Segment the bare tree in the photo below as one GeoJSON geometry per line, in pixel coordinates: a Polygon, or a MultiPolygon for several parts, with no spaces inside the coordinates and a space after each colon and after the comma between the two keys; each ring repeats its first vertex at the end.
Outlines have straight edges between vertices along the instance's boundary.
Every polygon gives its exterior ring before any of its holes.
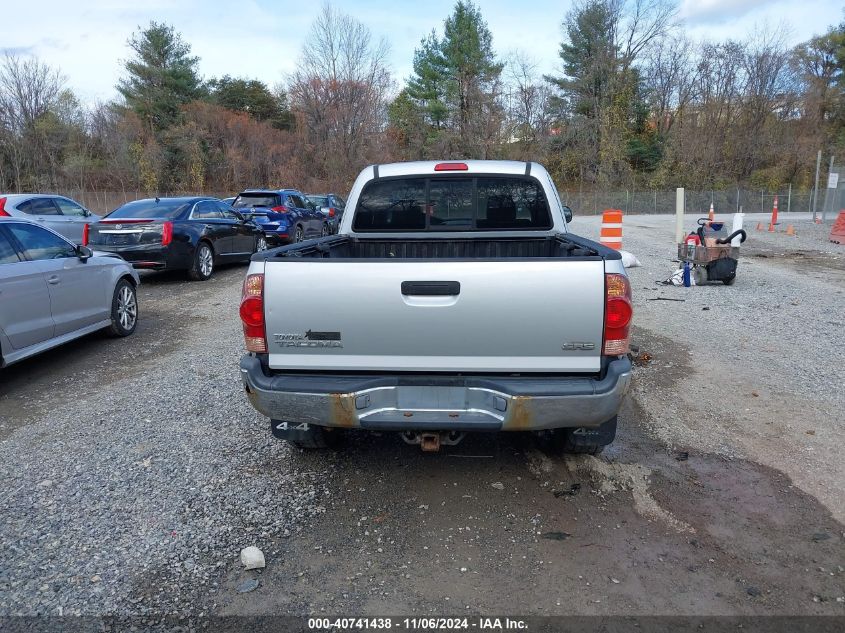
{"type": "Polygon", "coordinates": [[[676,36],[657,39],[646,51],[643,66],[643,81],[649,103],[659,131],[663,134],[669,133],[676,119],[682,116],[686,107],[696,95],[698,69],[695,49],[693,44],[685,35],[681,34],[676,36]]]}
{"type": "Polygon", "coordinates": [[[37,119],[47,113],[56,103],[67,81],[62,74],[33,57],[24,59],[12,53],[6,53],[0,66],[0,122],[17,133],[31,127],[37,119]]]}
{"type": "Polygon", "coordinates": [[[651,43],[664,37],[676,26],[677,6],[677,0],[610,0],[618,15],[618,30],[617,43],[623,73],[636,62],[642,53],[651,43]]]}
{"type": "Polygon", "coordinates": [[[522,51],[514,51],[507,59],[505,78],[507,84],[505,88],[506,98],[507,125],[505,132],[506,141],[519,144],[518,157],[536,159],[544,140],[547,138],[551,125],[551,110],[550,99],[552,95],[551,88],[538,71],[538,63],[522,51]]]}
{"type": "MultiPolygon", "coordinates": [[[[26,173],[35,174],[44,172],[36,164],[43,155],[43,145],[35,125],[57,105],[65,83],[65,78],[57,71],[42,63],[36,58],[23,58],[7,52],[0,64],[0,128],[4,132],[0,137],[0,163],[5,158],[11,168],[9,184],[19,191],[27,186],[26,173]]],[[[51,162],[48,168],[54,181],[55,164],[51,162]]]]}
{"type": "Polygon", "coordinates": [[[320,177],[346,180],[369,160],[385,128],[387,97],[392,85],[386,61],[389,49],[386,40],[374,42],[369,29],[353,17],[339,12],[326,3],[312,26],[301,55],[297,70],[290,79],[288,87],[292,109],[297,117],[298,131],[305,144],[314,155],[315,165],[320,177]]]}

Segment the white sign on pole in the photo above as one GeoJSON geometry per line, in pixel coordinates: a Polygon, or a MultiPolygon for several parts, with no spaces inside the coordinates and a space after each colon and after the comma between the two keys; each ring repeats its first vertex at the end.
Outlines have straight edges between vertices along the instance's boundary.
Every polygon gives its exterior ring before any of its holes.
{"type": "Polygon", "coordinates": [[[838,180],[839,174],[834,172],[830,172],[828,176],[828,180],[827,187],[829,189],[836,189],[838,186],[838,180]]]}

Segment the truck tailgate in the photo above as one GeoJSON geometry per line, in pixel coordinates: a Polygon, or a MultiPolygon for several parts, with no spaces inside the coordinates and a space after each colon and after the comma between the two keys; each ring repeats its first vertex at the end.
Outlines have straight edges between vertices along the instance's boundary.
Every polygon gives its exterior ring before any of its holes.
{"type": "Polygon", "coordinates": [[[365,261],[345,260],[299,261],[292,259],[265,262],[265,316],[270,368],[292,370],[360,371],[596,373],[599,369],[603,330],[604,292],[604,262],[600,259],[587,260],[559,259],[483,261],[365,261]]]}

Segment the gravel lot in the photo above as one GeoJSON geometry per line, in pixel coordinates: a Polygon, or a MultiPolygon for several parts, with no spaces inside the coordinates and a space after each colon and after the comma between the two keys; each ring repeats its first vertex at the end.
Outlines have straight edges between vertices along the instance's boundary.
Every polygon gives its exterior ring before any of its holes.
{"type": "MultiPolygon", "coordinates": [[[[392,436],[355,435],[340,452],[305,454],[276,441],[241,392],[237,368],[242,342],[235,311],[244,268],[221,270],[210,283],[186,283],[180,276],[146,275],[139,293],[142,313],[137,334],[122,341],[93,336],[0,372],[0,614],[213,614],[318,613],[845,614],[845,466],[837,451],[843,443],[843,383],[833,361],[842,350],[845,252],[825,240],[828,229],[797,220],[798,238],[751,232],[734,287],[674,288],[655,284],[673,272],[673,219],[667,216],[625,217],[625,244],[645,265],[630,271],[636,299],[636,346],[651,357],[637,368],[634,395],[623,412],[618,440],[602,458],[551,458],[523,435],[473,437],[436,455],[423,454],[392,436]],[[244,572],[238,561],[239,549],[250,544],[262,547],[269,565],[261,572],[244,572]],[[254,578],[261,584],[252,593],[238,593],[238,585],[254,578]]],[[[575,231],[590,237],[598,236],[598,218],[576,218],[575,231]]]]}
{"type": "MultiPolygon", "coordinates": [[[[828,242],[829,226],[816,225],[794,213],[781,219],[797,227],[797,237],[755,230],[758,221],[768,221],[754,213],[747,222],[750,237],[742,247],[736,285],[717,284],[690,288],[659,285],[679,266],[673,260],[674,216],[633,216],[626,219],[624,248],[636,254],[644,265],[629,272],[636,298],[637,342],[643,350],[655,356],[655,361],[638,372],[636,395],[648,406],[649,426],[665,443],[688,445],[729,456],[744,457],[786,472],[798,486],[821,499],[840,521],[845,521],[845,461],[838,455],[845,442],[845,374],[834,360],[845,348],[845,247],[828,242]],[[670,367],[682,374],[673,389],[655,390],[670,367]],[[661,299],[684,299],[680,302],[661,299]]],[[[596,236],[597,220],[574,225],[587,236],[596,236]]],[[[684,224],[688,229],[696,225],[691,215],[684,224]]]]}
{"type": "Polygon", "coordinates": [[[189,284],[178,277],[147,276],[142,280],[140,328],[134,337],[116,341],[96,336],[4,371],[0,414],[7,437],[0,445],[2,564],[0,568],[0,614],[193,613],[198,596],[214,604],[222,568],[236,559],[240,549],[270,534],[281,536],[298,531],[301,522],[319,512],[325,480],[320,471],[292,472],[279,465],[289,460],[288,446],[270,439],[267,427],[243,396],[236,366],[242,336],[232,308],[239,300],[243,268],[227,269],[207,283],[189,284]],[[58,379],[32,389],[30,374],[59,373],[58,379]],[[29,421],[9,434],[15,414],[29,421]]]}

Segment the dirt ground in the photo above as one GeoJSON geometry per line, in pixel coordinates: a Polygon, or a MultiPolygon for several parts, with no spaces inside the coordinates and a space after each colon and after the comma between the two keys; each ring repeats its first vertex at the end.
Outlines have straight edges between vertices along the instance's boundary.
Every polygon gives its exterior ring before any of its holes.
{"type": "MultiPolygon", "coordinates": [[[[322,511],[288,536],[270,534],[259,543],[267,559],[266,570],[246,572],[233,556],[217,573],[222,591],[213,598],[197,598],[196,608],[222,615],[293,614],[473,614],[486,613],[616,615],[845,615],[845,520],[841,414],[834,416],[839,396],[817,399],[812,411],[806,411],[813,394],[799,384],[793,398],[778,396],[776,384],[789,385],[801,368],[777,364],[768,353],[745,353],[739,361],[732,346],[705,354],[678,334],[704,307],[725,310],[744,301],[737,292],[729,302],[715,291],[732,291],[757,278],[751,274],[731,288],[715,288],[681,303],[646,300],[671,290],[643,290],[678,264],[651,247],[652,222],[626,220],[626,239],[646,266],[632,271],[638,313],[633,342],[640,354],[634,389],[621,415],[618,440],[598,458],[549,456],[529,435],[475,435],[436,454],[425,454],[392,435],[354,435],[338,451],[318,453],[293,450],[248,466],[256,471],[324,472],[326,493],[316,500],[322,511]],[[702,405],[701,389],[717,364],[721,371],[712,407],[702,405]],[[240,595],[236,587],[249,577],[261,580],[258,589],[240,595]],[[770,427],[772,412],[777,411],[776,431],[770,427]],[[774,394],[764,403],[755,393],[774,394]]],[[[144,316],[137,333],[127,342],[91,337],[0,372],[0,441],[13,441],[19,427],[45,423],[55,403],[132,381],[123,358],[134,357],[136,372],[154,359],[186,357],[191,352],[180,348],[179,332],[187,327],[181,306],[222,286],[230,290],[242,282],[242,267],[223,271],[212,284],[190,284],[177,277],[147,276],[139,294],[144,316]]],[[[761,242],[744,255],[740,270],[808,277],[815,269],[834,290],[843,291],[842,259],[827,251],[799,245],[787,252],[761,242]]],[[[237,380],[237,357],[220,356],[218,368],[237,380]]],[[[212,321],[201,324],[209,341],[227,329],[212,321]]],[[[598,223],[584,220],[581,231],[590,238],[598,223]]],[[[756,334],[747,332],[727,335],[747,338],[753,351],[756,334]]],[[[841,295],[833,322],[843,319],[841,295]]],[[[772,340],[775,351],[793,345],[772,340]]],[[[697,320],[695,328],[708,328],[708,320],[697,320]]]]}

